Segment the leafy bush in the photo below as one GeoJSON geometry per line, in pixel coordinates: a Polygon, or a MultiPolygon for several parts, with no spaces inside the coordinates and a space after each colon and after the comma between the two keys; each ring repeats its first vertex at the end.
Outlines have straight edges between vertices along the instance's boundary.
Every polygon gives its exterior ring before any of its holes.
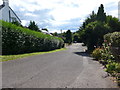
{"type": "Polygon", "coordinates": [[[106,67],[106,71],[112,75],[112,76],[116,77],[119,87],[120,85],[120,62],[119,64],[120,58],[120,32],[112,32],[114,33],[109,33],[105,35],[104,34],[104,39],[105,41],[103,45],[105,53],[104,51],[104,55],[103,53],[104,59],[103,57],[101,58],[105,61],[103,62],[107,61],[107,64],[105,65],[106,67]]]}
{"type": "Polygon", "coordinates": [[[120,61],[120,32],[115,32],[113,33],[109,33],[104,36],[104,38],[107,42],[107,44],[111,45],[110,48],[110,50],[116,59],[116,60],[120,61]]]}
{"type": "Polygon", "coordinates": [[[113,73],[120,73],[120,63],[113,62],[106,65],[106,71],[112,74],[113,73]]]}
{"type": "Polygon", "coordinates": [[[62,48],[64,46],[64,42],[61,38],[55,37],[41,33],[42,32],[38,32],[28,29],[16,26],[16,25],[6,22],[2,21],[0,21],[1,24],[2,22],[2,54],[8,54],[6,55],[13,54],[27,53],[34,52],[45,51],[57,49],[62,48]]]}
{"type": "Polygon", "coordinates": [[[102,55],[103,49],[98,48],[96,49],[92,52],[92,56],[97,60],[100,60],[102,55]]]}
{"type": "Polygon", "coordinates": [[[113,33],[109,33],[104,36],[104,39],[107,40],[108,43],[112,43],[110,44],[114,47],[120,47],[120,32],[115,32],[113,33]]]}

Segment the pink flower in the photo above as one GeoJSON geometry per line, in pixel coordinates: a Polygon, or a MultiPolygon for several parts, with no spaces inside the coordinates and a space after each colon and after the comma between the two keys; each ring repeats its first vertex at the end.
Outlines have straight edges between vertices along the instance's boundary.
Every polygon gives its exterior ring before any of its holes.
{"type": "Polygon", "coordinates": [[[104,42],[107,42],[107,40],[104,40],[104,42]]]}

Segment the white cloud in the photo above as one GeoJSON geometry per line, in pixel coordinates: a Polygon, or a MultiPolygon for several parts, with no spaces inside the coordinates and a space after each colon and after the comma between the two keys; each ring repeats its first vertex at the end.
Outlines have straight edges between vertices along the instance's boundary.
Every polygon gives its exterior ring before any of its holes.
{"type": "MultiPolygon", "coordinates": [[[[77,24],[76,28],[76,30],[79,26],[84,20],[86,16],[88,16],[94,9],[97,13],[98,7],[101,5],[99,4],[104,4],[106,14],[113,15],[113,16],[118,17],[118,9],[117,11],[118,2],[119,0],[86,0],[9,0],[11,8],[13,8],[20,17],[21,15],[22,22],[24,25],[28,23],[30,19],[31,20],[35,20],[36,21],[38,25],[42,25],[44,27],[48,27],[48,28],[53,30],[53,31],[62,29],[64,26],[65,28],[67,24],[69,29],[69,24],[70,26],[72,22],[71,20],[76,18],[79,19],[79,23],[77,20],[75,23],[75,20],[73,25],[77,24]],[[46,14],[45,11],[47,10],[48,10],[46,14]]],[[[3,2],[0,0],[0,4],[3,2]]],[[[72,27],[71,25],[70,27],[72,27]]]]}
{"type": "Polygon", "coordinates": [[[22,22],[23,27],[24,26],[28,23],[30,23],[26,20],[21,20],[22,22]]]}
{"type": "Polygon", "coordinates": [[[26,13],[23,15],[28,16],[36,17],[39,16],[32,13],[26,13]]]}

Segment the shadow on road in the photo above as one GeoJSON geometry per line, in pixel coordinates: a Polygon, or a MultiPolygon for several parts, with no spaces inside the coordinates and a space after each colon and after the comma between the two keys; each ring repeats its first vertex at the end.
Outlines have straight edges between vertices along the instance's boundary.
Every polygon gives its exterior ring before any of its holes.
{"type": "Polygon", "coordinates": [[[82,56],[90,57],[90,55],[86,52],[72,52],[75,54],[82,56]]]}

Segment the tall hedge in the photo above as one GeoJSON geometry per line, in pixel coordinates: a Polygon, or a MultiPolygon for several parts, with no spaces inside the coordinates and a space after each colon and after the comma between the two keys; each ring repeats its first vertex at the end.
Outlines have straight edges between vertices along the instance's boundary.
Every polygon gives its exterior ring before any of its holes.
{"type": "Polygon", "coordinates": [[[38,52],[42,51],[46,51],[62,48],[64,46],[64,42],[61,38],[55,37],[41,33],[42,32],[38,32],[25,28],[19,27],[13,24],[7,22],[1,21],[0,22],[1,24],[2,22],[1,26],[2,24],[1,28],[2,26],[2,54],[5,55],[18,54],[25,53],[38,52]]]}

